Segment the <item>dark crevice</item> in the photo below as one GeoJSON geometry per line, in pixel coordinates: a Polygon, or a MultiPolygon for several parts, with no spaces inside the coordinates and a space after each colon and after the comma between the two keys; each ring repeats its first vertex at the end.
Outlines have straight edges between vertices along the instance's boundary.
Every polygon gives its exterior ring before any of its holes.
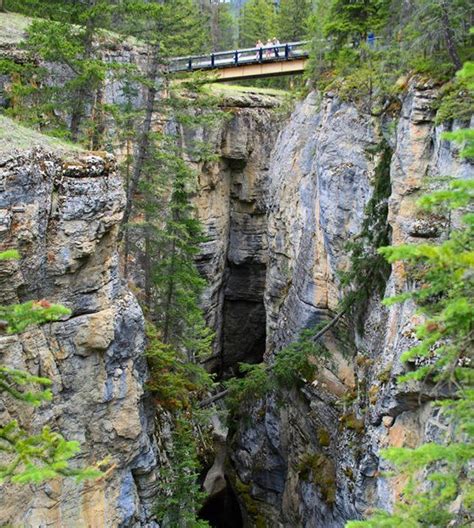
{"type": "Polygon", "coordinates": [[[227,482],[227,486],[220,492],[207,500],[199,513],[199,518],[208,521],[209,525],[214,528],[243,528],[243,523],[242,516],[237,498],[231,486],[227,482]]]}
{"type": "Polygon", "coordinates": [[[249,263],[239,265],[228,263],[227,278],[224,297],[222,343],[222,355],[218,374],[221,379],[238,374],[238,363],[242,362],[251,363],[258,363],[262,361],[264,356],[266,340],[266,313],[263,298],[266,270],[266,266],[258,263],[249,263]]]}

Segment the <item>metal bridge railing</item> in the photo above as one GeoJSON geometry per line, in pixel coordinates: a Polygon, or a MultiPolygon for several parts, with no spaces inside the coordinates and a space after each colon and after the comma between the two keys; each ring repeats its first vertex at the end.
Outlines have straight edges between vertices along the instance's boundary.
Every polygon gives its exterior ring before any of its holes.
{"type": "Polygon", "coordinates": [[[210,53],[211,54],[172,58],[169,62],[169,70],[173,72],[191,71],[200,70],[222,68],[242,65],[291,60],[308,56],[308,47],[309,41],[295,42],[261,47],[210,53]]]}

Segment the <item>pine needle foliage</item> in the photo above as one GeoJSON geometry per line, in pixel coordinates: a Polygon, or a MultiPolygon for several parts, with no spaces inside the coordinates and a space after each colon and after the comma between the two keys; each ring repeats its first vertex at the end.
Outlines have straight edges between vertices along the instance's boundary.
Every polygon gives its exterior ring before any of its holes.
{"type": "Polygon", "coordinates": [[[379,161],[375,173],[372,195],[365,209],[365,216],[360,233],[355,239],[346,244],[346,248],[350,255],[350,263],[348,271],[340,273],[341,285],[349,290],[340,304],[354,315],[358,331],[362,333],[364,329],[364,313],[370,298],[374,293],[380,297],[384,295],[385,287],[391,271],[391,266],[377,250],[390,243],[391,229],[388,220],[388,199],[391,193],[390,166],[393,151],[384,139],[370,154],[379,156],[379,161]]]}
{"type": "Polygon", "coordinates": [[[250,47],[254,47],[257,41],[260,40],[265,44],[268,39],[272,39],[275,35],[277,27],[277,16],[273,0],[248,0],[242,9],[239,21],[239,47],[243,48],[250,47]]]}
{"type": "Polygon", "coordinates": [[[263,363],[255,364],[239,363],[240,377],[229,379],[225,384],[229,392],[226,400],[226,404],[232,416],[238,415],[246,404],[263,398],[272,391],[278,388],[290,389],[295,387],[299,387],[306,382],[312,382],[319,366],[327,364],[330,359],[329,350],[322,344],[313,340],[315,335],[321,328],[317,326],[310,329],[303,330],[298,338],[276,354],[272,363],[268,364],[263,363]]]}
{"type": "Polygon", "coordinates": [[[24,45],[31,57],[31,61],[25,63],[23,74],[17,76],[11,89],[13,99],[17,98],[9,113],[49,134],[82,143],[97,151],[102,145],[104,129],[102,95],[103,85],[107,71],[111,69],[101,58],[101,48],[105,38],[104,28],[108,25],[111,11],[111,4],[104,0],[94,0],[87,3],[65,4],[63,10],[49,13],[57,19],[50,18],[34,20],[27,30],[28,37],[24,45]],[[36,65],[34,58],[40,58],[42,65],[36,65]]]}
{"type": "Polygon", "coordinates": [[[158,331],[149,323],[147,329],[148,344],[146,354],[150,371],[150,377],[147,383],[147,388],[150,392],[159,406],[170,411],[191,409],[196,402],[212,388],[213,384],[212,376],[201,365],[181,359],[180,354],[169,345],[164,344],[159,338],[158,331]]]}
{"type": "Polygon", "coordinates": [[[188,413],[180,413],[175,421],[172,436],[173,449],[169,459],[169,464],[161,469],[160,476],[160,493],[154,509],[158,519],[165,526],[184,528],[210,528],[208,522],[197,518],[197,513],[201,507],[206,496],[197,484],[200,474],[201,466],[195,438],[195,431],[192,425],[192,416],[188,413]]]}
{"type": "MultiPolygon", "coordinates": [[[[395,0],[369,0],[365,1],[333,0],[329,2],[315,1],[308,25],[311,42],[311,54],[307,74],[308,79],[323,91],[335,91],[345,98],[364,105],[366,111],[380,113],[384,100],[390,98],[396,101],[397,94],[404,86],[397,81],[414,74],[420,74],[440,82],[450,81],[456,71],[461,68],[462,61],[472,56],[472,39],[468,32],[473,20],[472,4],[465,0],[418,0],[411,2],[402,2],[395,0]]],[[[442,97],[451,95],[451,103],[444,105],[444,110],[452,109],[452,115],[446,115],[450,119],[467,110],[469,99],[463,104],[462,98],[457,98],[452,91],[466,95],[460,86],[452,86],[442,97]]]]}

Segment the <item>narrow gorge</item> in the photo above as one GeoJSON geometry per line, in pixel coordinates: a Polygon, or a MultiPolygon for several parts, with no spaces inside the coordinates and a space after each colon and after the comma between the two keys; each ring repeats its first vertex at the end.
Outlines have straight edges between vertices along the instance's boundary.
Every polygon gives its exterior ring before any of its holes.
{"type": "MultiPolygon", "coordinates": [[[[302,330],[335,316],[342,294],[337,272],[350,266],[345,244],[360,233],[376,177],[389,178],[388,219],[394,241],[434,238],[444,229],[440,219],[418,216],[413,205],[424,175],[472,176],[472,164],[460,160],[455,149],[439,137],[443,128],[434,126],[432,105],[437,88],[413,78],[398,112],[373,117],[334,96],[309,95],[288,118],[281,112],[279,98],[254,94],[229,96],[224,105],[233,115],[218,131],[201,130],[217,148],[218,160],[199,165],[199,189],[194,203],[208,235],[196,262],[209,283],[202,300],[207,320],[216,332],[214,350],[207,366],[222,379],[238,373],[238,362],[268,362],[302,330]],[[377,176],[382,158],[376,147],[383,141],[391,146],[390,164],[377,176]]],[[[42,486],[36,493],[2,494],[1,520],[31,526],[56,525],[83,526],[149,526],[149,503],[160,466],[152,411],[143,392],[147,369],[143,359],[144,333],[142,312],[120,277],[116,242],[117,226],[124,204],[124,195],[110,155],[63,151],[40,136],[31,136],[26,147],[2,149],[2,229],[4,242],[19,248],[24,256],[20,264],[2,265],[2,303],[44,297],[72,308],[70,319],[14,337],[2,337],[2,355],[12,364],[54,380],[55,412],[34,413],[34,424],[54,422],[69,438],[81,441],[83,459],[91,462],[110,455],[109,468],[101,480],[78,488],[42,486]]],[[[374,294],[364,310],[365,333],[360,335],[350,318],[344,325],[355,341],[343,344],[339,335],[329,333],[323,340],[332,353],[332,364],[319,369],[315,380],[300,389],[279,391],[249,406],[227,438],[225,459],[221,459],[208,490],[223,493],[219,479],[225,479],[243,520],[234,526],[338,527],[376,507],[389,505],[399,490],[381,474],[386,469],[378,455],[380,447],[412,445],[437,434],[436,416],[430,411],[431,394],[414,385],[410,390],[399,391],[394,378],[403,370],[399,355],[415,340],[412,329],[417,317],[409,304],[387,309],[374,294]]],[[[387,284],[387,292],[396,292],[404,281],[403,269],[394,269],[387,284]]]]}
{"type": "MultiPolygon", "coordinates": [[[[16,250],[20,257],[0,258],[0,306],[9,308],[0,318],[0,366],[31,374],[35,383],[50,379],[51,400],[29,404],[27,388],[14,391],[0,379],[0,439],[8,443],[7,424],[14,423],[37,435],[44,427],[81,446],[53,478],[10,479],[16,469],[0,459],[0,526],[34,528],[344,528],[347,522],[368,519],[377,511],[393,512],[406,491],[407,477],[390,474],[394,467],[383,455],[387,448],[415,448],[426,443],[440,443],[449,427],[436,400],[451,397],[452,389],[427,376],[401,383],[399,377],[433,361],[440,345],[433,343],[428,356],[406,359],[406,352],[421,343],[420,325],[427,319],[409,295],[392,304],[383,301],[427,285],[426,274],[400,259],[389,264],[378,251],[383,245],[442,244],[462,223],[461,213],[421,209],[418,201],[424,194],[442,189],[446,176],[463,183],[474,178],[473,157],[444,135],[473,126],[474,117],[440,119],[440,102],[446,93],[445,83],[419,73],[401,76],[389,96],[348,95],[338,88],[322,90],[313,82],[301,82],[298,96],[289,97],[289,90],[215,84],[200,100],[201,78],[176,100],[165,67],[154,63],[155,48],[105,35],[97,56],[111,68],[100,76],[100,89],[81,111],[84,131],[104,106],[102,150],[35,131],[60,118],[70,124],[75,108],[46,110],[28,127],[12,111],[22,95],[12,90],[25,60],[23,26],[17,30],[2,22],[0,29],[0,58],[13,62],[15,68],[0,73],[0,252],[16,250]],[[192,315],[181,321],[167,305],[184,338],[168,343],[160,326],[165,288],[150,292],[150,280],[163,280],[171,268],[182,280],[175,296],[192,315]],[[30,302],[33,312],[58,304],[67,309],[60,317],[31,320],[13,331],[7,314],[30,302]],[[68,477],[69,468],[98,468],[101,474],[78,481],[68,477]],[[155,76],[139,83],[113,72],[123,66],[137,76],[153,70],[155,76]],[[177,520],[170,514],[189,498],[193,508],[177,520]],[[155,152],[151,146],[172,130],[175,137],[155,152]],[[149,131],[131,136],[133,118],[149,131]],[[192,176],[172,187],[185,166],[192,176]],[[139,187],[135,157],[144,165],[139,187]],[[183,264],[174,252],[177,245],[188,258],[183,264]],[[195,288],[198,307],[183,285],[195,288]],[[168,206],[176,196],[191,203],[168,206]],[[123,222],[131,198],[137,205],[123,222]],[[152,268],[152,258],[172,266],[152,268]],[[197,250],[189,241],[195,227],[197,250]]],[[[65,70],[53,60],[34,58],[45,71],[27,86],[67,85],[65,70]]],[[[422,525],[427,528],[463,526],[457,522],[422,525]]],[[[464,515],[461,497],[451,510],[464,515]]],[[[442,290],[424,302],[436,302],[446,293],[442,290]]],[[[471,364],[468,348],[457,358],[471,364]]],[[[93,147],[96,125],[86,140],[93,147]]],[[[472,267],[461,280],[472,281],[472,267]]]]}

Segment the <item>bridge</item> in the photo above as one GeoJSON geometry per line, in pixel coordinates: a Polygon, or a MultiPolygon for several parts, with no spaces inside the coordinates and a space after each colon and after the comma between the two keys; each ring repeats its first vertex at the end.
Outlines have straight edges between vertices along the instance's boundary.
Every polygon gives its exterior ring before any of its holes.
{"type": "Polygon", "coordinates": [[[179,57],[170,60],[169,71],[173,73],[200,71],[211,71],[217,75],[216,82],[221,82],[287,75],[303,74],[309,56],[308,47],[308,41],[295,42],[261,47],[211,53],[206,55],[179,57]]]}

